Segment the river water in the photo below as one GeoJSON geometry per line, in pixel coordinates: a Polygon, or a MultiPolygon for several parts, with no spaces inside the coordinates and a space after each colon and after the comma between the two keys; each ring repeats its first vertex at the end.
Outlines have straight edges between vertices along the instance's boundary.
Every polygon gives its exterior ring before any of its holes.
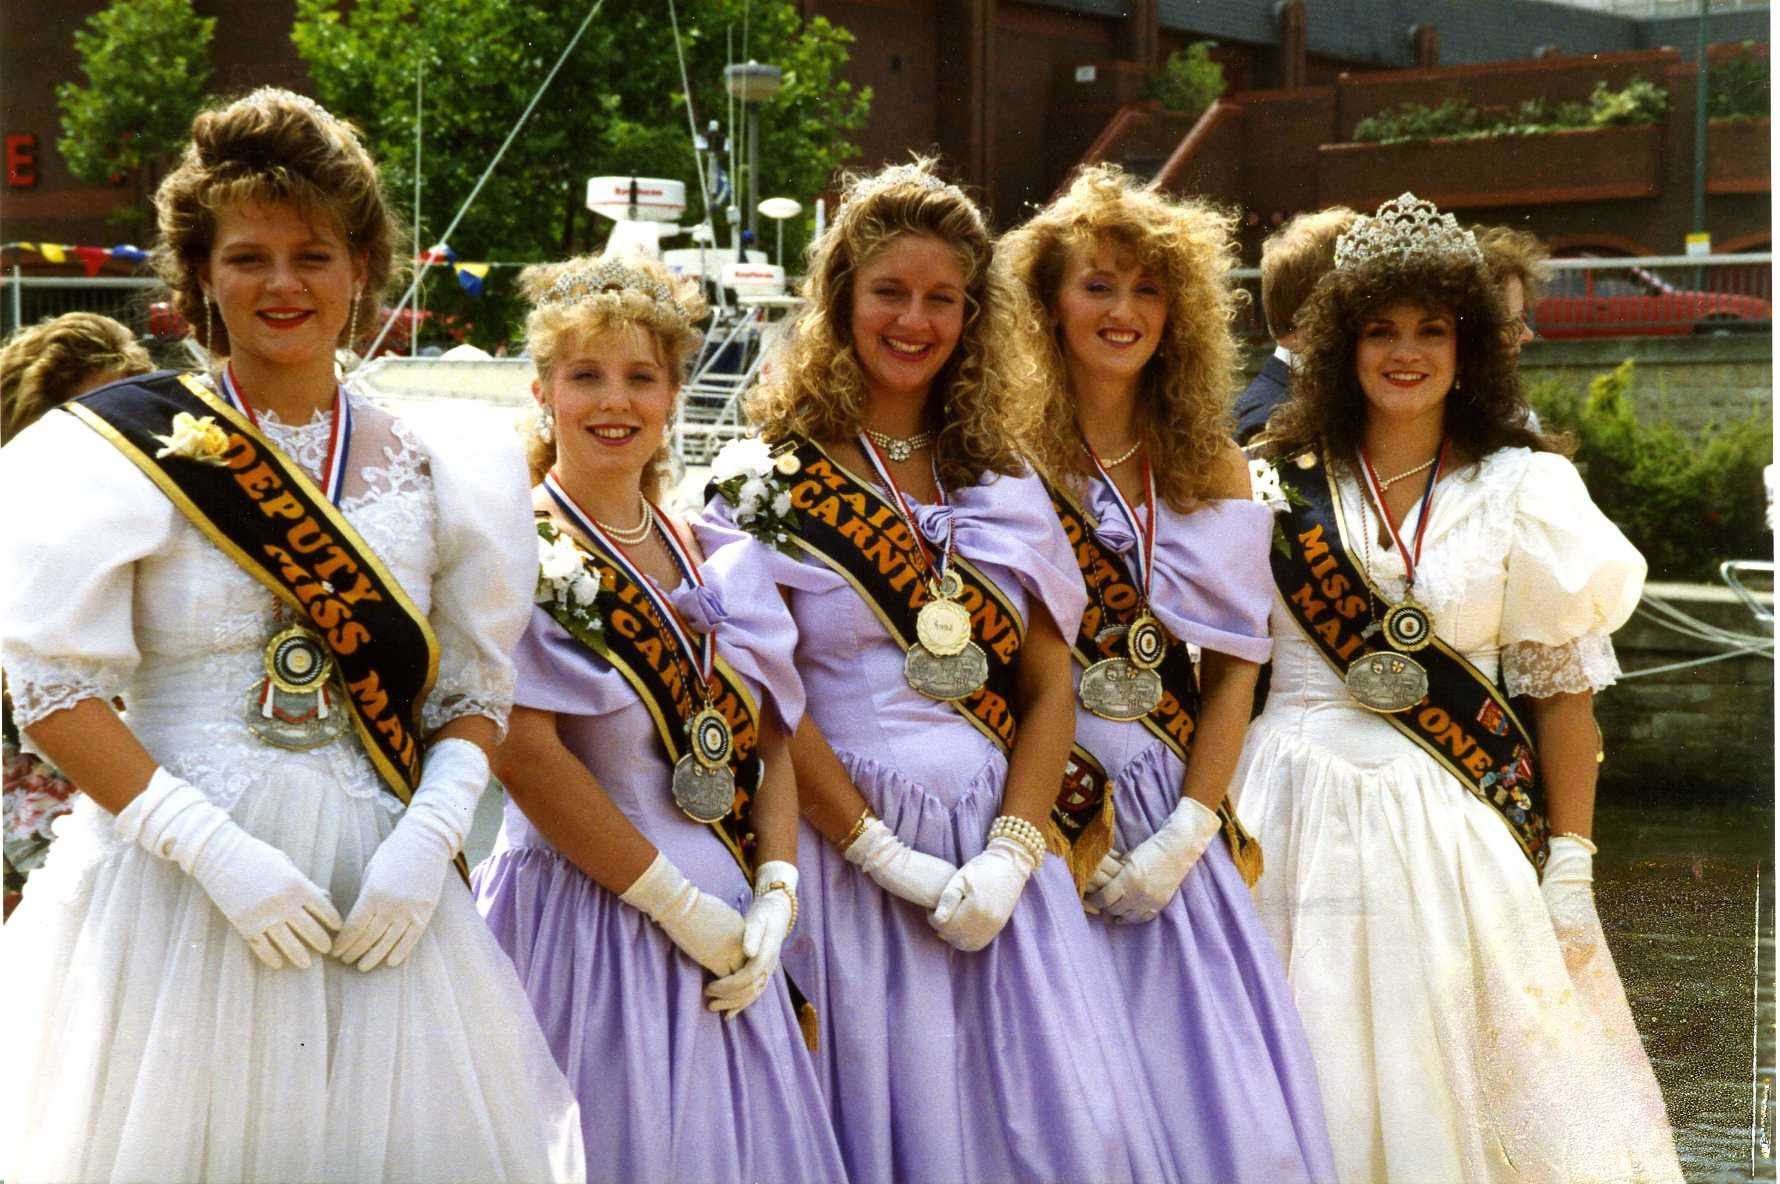
{"type": "Polygon", "coordinates": [[[1597,904],[1637,1022],[1667,1103],[1689,1184],[1718,1184],[1775,1178],[1775,1080],[1774,807],[1771,797],[1716,795],[1705,801],[1686,801],[1673,794],[1604,785],[1597,809],[1597,904]]]}

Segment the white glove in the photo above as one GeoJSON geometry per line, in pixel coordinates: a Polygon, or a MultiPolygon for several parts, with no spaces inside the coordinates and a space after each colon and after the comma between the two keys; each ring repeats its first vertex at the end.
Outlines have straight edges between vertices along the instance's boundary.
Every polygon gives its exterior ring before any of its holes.
{"type": "Polygon", "coordinates": [[[1108,851],[1103,857],[1083,888],[1084,910],[1090,914],[1098,914],[1101,910],[1094,902],[1094,898],[1117,875],[1124,865],[1119,855],[1113,851],[1108,851]]]}
{"type": "Polygon", "coordinates": [[[1220,830],[1221,823],[1216,813],[1191,797],[1183,797],[1159,829],[1123,856],[1123,868],[1090,901],[1091,906],[1104,910],[1120,922],[1137,923],[1151,920],[1175,895],[1185,877],[1220,830]]]}
{"type": "Polygon", "coordinates": [[[873,817],[844,853],[845,859],[859,868],[879,886],[896,896],[930,911],[936,907],[943,891],[958,869],[949,861],[923,853],[905,844],[879,819],[873,817]]]}
{"type": "Polygon", "coordinates": [[[158,767],[145,788],[117,816],[113,832],[124,842],[134,841],[155,856],[173,862],[195,879],[261,962],[276,970],[287,960],[300,969],[310,966],[309,947],[324,954],[331,944],[327,930],[341,926],[341,920],[327,893],[308,879],[282,851],[248,834],[196,788],[165,770],[158,767]]]}
{"type": "Polygon", "coordinates": [[[369,971],[385,962],[392,967],[401,965],[419,941],[437,905],[449,865],[460,850],[489,779],[489,761],[481,748],[470,741],[449,737],[433,744],[426,755],[421,781],[401,818],[367,863],[359,895],[335,941],[332,953],[343,961],[356,962],[360,971],[369,971]]]}
{"type": "Polygon", "coordinates": [[[720,899],[702,892],[689,882],[661,852],[619,898],[651,918],[679,949],[717,976],[729,976],[747,961],[743,946],[745,926],[741,914],[720,899]]]}
{"type": "Polygon", "coordinates": [[[709,1008],[732,1018],[756,999],[766,989],[779,965],[781,949],[795,922],[798,873],[796,866],[786,861],[767,861],[757,868],[754,900],[744,919],[742,946],[747,961],[732,974],[710,984],[705,992],[710,1001],[709,1008]]]}
{"type": "Polygon", "coordinates": [[[1583,971],[1604,946],[1604,937],[1592,893],[1592,853],[1581,840],[1567,836],[1557,836],[1549,839],[1549,856],[1542,874],[1540,887],[1557,940],[1573,979],[1583,971]]]}
{"type": "Polygon", "coordinates": [[[1011,916],[1026,883],[1039,864],[1028,847],[1010,838],[1000,836],[990,839],[983,852],[965,863],[949,880],[929,921],[941,938],[954,947],[967,952],[982,949],[996,937],[1011,916]]]}

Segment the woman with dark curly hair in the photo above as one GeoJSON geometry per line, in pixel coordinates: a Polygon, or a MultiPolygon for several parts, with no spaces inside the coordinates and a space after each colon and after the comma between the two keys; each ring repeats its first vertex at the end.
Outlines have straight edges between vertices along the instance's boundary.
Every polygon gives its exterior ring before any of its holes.
{"type": "Polygon", "coordinates": [[[778,377],[750,409],[764,439],[758,500],[782,504],[784,516],[753,511],[747,482],[711,507],[750,524],[759,546],[772,552],[796,622],[809,709],[791,742],[804,828],[802,918],[785,963],[821,1016],[820,1070],[850,1178],[870,1182],[1167,1179],[1156,1111],[1118,1014],[1117,986],[1098,957],[1065,862],[1048,854],[1045,831],[1070,747],[1073,719],[1068,648],[1086,601],[1065,537],[1020,456],[1017,393],[1030,378],[1006,349],[1009,303],[990,273],[990,237],[976,205],[920,162],[849,181],[835,219],[810,258],[809,303],[778,377]]]}
{"type": "Polygon", "coordinates": [[[1274,669],[1266,708],[1251,728],[1235,783],[1240,814],[1269,854],[1256,902],[1284,957],[1320,1075],[1342,1181],[1679,1181],[1670,1127],[1593,905],[1591,835],[1599,742],[1591,697],[1619,674],[1608,635],[1631,615],[1646,571],[1642,558],[1592,503],[1573,465],[1527,422],[1503,307],[1472,233],[1408,193],[1354,223],[1301,317],[1305,341],[1290,400],[1271,420],[1258,482],[1282,508],[1274,565],[1274,669]]]}
{"type": "Polygon", "coordinates": [[[374,164],[352,129],[303,96],[266,88],[197,115],[183,159],[157,192],[160,270],[222,368],[210,376],[164,373],[102,387],[45,416],[8,445],[3,497],[33,508],[6,533],[5,651],[18,720],[28,739],[85,791],[3,933],[16,1049],[0,1106],[5,1180],[579,1180],[583,1156],[576,1107],[509,963],[453,871],[512,700],[512,651],[529,613],[537,562],[518,448],[438,439],[379,409],[336,378],[336,350],[368,322],[391,271],[393,227],[374,164]]]}
{"type": "Polygon", "coordinates": [[[1043,377],[1029,395],[1039,406],[1030,447],[1074,551],[1091,606],[1072,645],[1077,693],[1075,754],[1064,799],[1055,814],[1121,985],[1121,1001],[1135,1028],[1149,1087],[1163,1103],[1176,1178],[1190,1180],[1333,1181],[1334,1171],[1309,1049],[1278,959],[1257,917],[1243,873],[1260,874],[1259,853],[1226,807],[1225,794],[1247,728],[1259,662],[1267,659],[1271,512],[1251,498],[1248,465],[1227,434],[1236,355],[1232,331],[1233,218],[1207,206],[1141,189],[1115,167],[1083,171],[1069,191],[1001,241],[996,261],[1022,299],[1022,343],[1043,377]]]}

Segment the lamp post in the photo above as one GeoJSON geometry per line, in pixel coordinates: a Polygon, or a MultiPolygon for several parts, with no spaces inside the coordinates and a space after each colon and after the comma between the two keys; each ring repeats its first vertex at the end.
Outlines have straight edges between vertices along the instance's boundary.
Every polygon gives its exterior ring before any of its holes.
{"type": "MultiPolygon", "coordinates": [[[[782,84],[782,69],[750,60],[746,63],[725,66],[724,79],[727,92],[743,105],[745,151],[747,163],[749,195],[757,194],[759,186],[759,130],[757,108],[751,111],[748,106],[771,98],[777,94],[782,84]]],[[[754,206],[743,203],[749,211],[749,231],[757,237],[758,223],[754,206]]],[[[738,262],[743,258],[738,248],[738,262]]]]}

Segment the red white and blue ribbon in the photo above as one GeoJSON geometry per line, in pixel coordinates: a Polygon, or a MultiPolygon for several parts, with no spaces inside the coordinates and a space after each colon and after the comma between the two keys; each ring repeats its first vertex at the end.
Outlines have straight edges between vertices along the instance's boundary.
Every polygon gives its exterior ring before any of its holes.
{"type": "Polygon", "coordinates": [[[1149,603],[1157,513],[1157,503],[1153,473],[1145,448],[1143,458],[1144,508],[1146,512],[1142,520],[1091,446],[1084,437],[1082,443],[1102,481],[1110,492],[1121,515],[1126,521],[1138,546],[1131,551],[1131,561],[1136,569],[1134,575],[1145,604],[1149,603]]]}
{"type": "MultiPolygon", "coordinates": [[[[553,471],[545,475],[543,485],[555,504],[587,538],[601,546],[611,560],[650,597],[683,653],[695,659],[702,686],[709,688],[714,672],[716,625],[701,636],[696,634],[681,617],[656,583],[632,561],[623,547],[588,514],[584,512],[562,486],[553,471]]],[[[671,522],[654,503],[648,503],[674,562],[690,586],[702,589],[704,583],[690,554],[671,522]]]]}
{"type": "MultiPolygon", "coordinates": [[[[937,560],[922,533],[916,519],[917,503],[902,491],[892,475],[881,453],[868,434],[861,432],[858,437],[860,448],[872,464],[881,485],[890,492],[893,503],[902,517],[929,569],[943,586],[952,548],[954,527],[948,522],[945,544],[937,560]]],[[[940,506],[948,505],[945,490],[940,478],[936,456],[931,461],[937,501],[940,506]]]]}
{"type": "MultiPolygon", "coordinates": [[[[343,388],[337,385],[331,416],[329,444],[321,475],[324,493],[332,504],[339,505],[348,469],[351,432],[351,418],[350,405],[343,388]]],[[[227,402],[245,417],[257,429],[261,427],[258,415],[242,392],[230,366],[224,369],[222,376],[222,393],[227,402]]]]}
{"type": "Polygon", "coordinates": [[[1448,444],[1443,440],[1430,471],[1419,506],[1419,517],[1412,550],[1404,547],[1397,524],[1392,518],[1382,485],[1364,447],[1360,449],[1362,469],[1368,492],[1376,505],[1404,564],[1406,576],[1406,587],[1412,589],[1415,581],[1416,567],[1420,560],[1423,541],[1431,515],[1436,483],[1445,466],[1448,444]]]}

